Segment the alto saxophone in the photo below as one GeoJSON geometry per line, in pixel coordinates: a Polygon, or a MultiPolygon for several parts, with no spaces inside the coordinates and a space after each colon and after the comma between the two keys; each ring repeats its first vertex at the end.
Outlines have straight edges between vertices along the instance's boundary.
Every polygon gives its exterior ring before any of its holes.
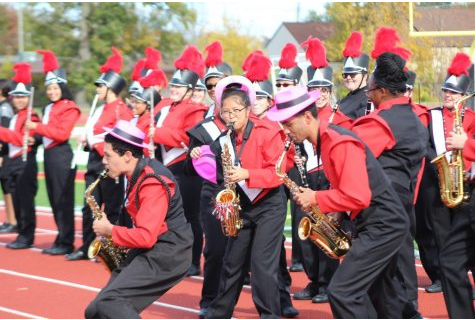
{"type": "MultiPolygon", "coordinates": [[[[113,243],[111,236],[100,236],[92,242],[88,249],[88,256],[90,259],[98,257],[107,268],[112,272],[112,270],[119,267],[125,259],[127,248],[118,246],[113,243]]],[[[84,197],[92,212],[94,220],[99,220],[103,218],[103,213],[92,194],[93,191],[97,186],[101,180],[107,176],[107,170],[104,170],[94,182],[86,189],[84,197]]]]}
{"type": "MultiPolygon", "coordinates": [[[[351,240],[349,235],[341,229],[340,225],[337,222],[321,212],[318,206],[312,206],[310,212],[305,212],[307,216],[301,219],[298,230],[299,239],[303,240],[309,239],[327,255],[332,258],[338,259],[343,258],[350,248],[351,244],[351,240]]],[[[293,196],[300,193],[299,186],[286,175],[281,169],[282,163],[291,143],[291,139],[288,137],[285,142],[284,150],[277,162],[275,167],[277,176],[280,177],[285,185],[290,191],[293,196]]]]}
{"type": "MultiPolygon", "coordinates": [[[[430,162],[435,164],[438,172],[439,184],[441,200],[447,207],[452,208],[456,207],[469,197],[464,191],[464,163],[461,149],[456,149],[451,152],[450,161],[449,163],[446,157],[446,153],[440,154],[430,162]]],[[[462,127],[462,119],[459,110],[459,106],[466,100],[475,95],[471,94],[472,95],[463,96],[455,102],[454,111],[454,128],[456,133],[461,133],[462,127]]]]}
{"type": "Polygon", "coordinates": [[[218,193],[215,199],[214,211],[213,212],[216,218],[220,220],[223,233],[227,236],[236,237],[243,225],[243,221],[239,216],[239,210],[241,210],[239,197],[236,193],[236,189],[235,183],[230,183],[227,178],[227,175],[233,166],[232,160],[229,148],[229,144],[231,145],[230,135],[233,128],[232,124],[228,126],[227,136],[227,140],[224,144],[221,156],[223,171],[225,189],[224,189],[218,193]]]}

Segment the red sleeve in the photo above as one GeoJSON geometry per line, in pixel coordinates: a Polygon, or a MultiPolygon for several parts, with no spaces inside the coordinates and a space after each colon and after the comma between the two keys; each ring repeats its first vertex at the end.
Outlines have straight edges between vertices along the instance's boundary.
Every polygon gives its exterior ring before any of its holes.
{"type": "Polygon", "coordinates": [[[372,152],[375,158],[377,158],[386,150],[392,149],[396,142],[392,132],[385,121],[381,118],[377,116],[371,116],[367,117],[364,117],[357,120],[352,127],[352,131],[356,133],[364,142],[368,146],[372,152]]]}
{"type": "MultiPolygon", "coordinates": [[[[131,248],[150,248],[154,246],[159,236],[167,231],[165,219],[168,208],[168,201],[165,189],[159,182],[154,179],[148,179],[142,185],[139,192],[139,200],[140,208],[135,216],[134,222],[135,228],[130,228],[119,226],[114,226],[112,232],[112,237],[115,244],[131,248]]],[[[172,197],[175,191],[173,183],[168,183],[171,189],[172,197]]]]}
{"type": "Polygon", "coordinates": [[[371,193],[368,177],[365,150],[362,144],[355,141],[351,142],[347,141],[336,144],[330,151],[331,163],[325,165],[331,166],[332,170],[336,175],[336,182],[331,181],[332,189],[315,192],[316,201],[323,213],[336,212],[351,211],[364,209],[370,205],[371,193]]]}
{"type": "Polygon", "coordinates": [[[475,139],[474,137],[472,138],[468,138],[466,142],[465,143],[463,150],[463,156],[465,160],[473,162],[475,161],[475,139]]]}
{"type": "Polygon", "coordinates": [[[466,107],[463,123],[463,130],[467,133],[468,138],[463,148],[463,157],[465,161],[465,167],[468,171],[471,166],[471,162],[475,162],[475,116],[474,111],[466,107]]]}
{"type": "MultiPolygon", "coordinates": [[[[20,117],[20,114],[17,119],[18,122],[15,127],[15,130],[11,130],[8,128],[0,126],[0,140],[6,143],[10,143],[17,146],[23,146],[23,141],[25,129],[24,125],[26,121],[26,112],[20,117]]],[[[38,122],[39,120],[38,116],[33,112],[30,119],[34,122],[38,122]]],[[[35,135],[36,130],[29,130],[29,136],[32,137],[35,135]]]]}
{"type": "Polygon", "coordinates": [[[52,125],[46,125],[39,122],[37,127],[36,132],[41,135],[52,139],[55,141],[63,142],[69,139],[72,131],[76,122],[80,116],[80,111],[73,102],[62,113],[58,115],[62,118],[58,120],[52,125]]]}
{"type": "Polygon", "coordinates": [[[413,204],[415,205],[416,202],[418,197],[419,191],[420,186],[424,170],[425,166],[426,158],[425,160],[425,156],[422,160],[422,164],[419,171],[417,175],[417,181],[415,186],[413,204]]]}

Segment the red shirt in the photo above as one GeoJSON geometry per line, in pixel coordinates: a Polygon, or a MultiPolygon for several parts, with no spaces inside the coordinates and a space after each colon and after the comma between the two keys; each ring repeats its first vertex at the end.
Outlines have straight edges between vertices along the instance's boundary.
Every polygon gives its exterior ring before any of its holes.
{"type": "MultiPolygon", "coordinates": [[[[112,230],[112,237],[113,241],[116,245],[123,246],[130,248],[150,248],[154,246],[159,236],[163,234],[168,230],[166,221],[165,220],[168,208],[168,200],[165,188],[160,183],[157,179],[149,178],[142,183],[139,192],[139,210],[136,206],[136,196],[138,184],[135,184],[128,195],[126,207],[127,211],[131,217],[135,227],[129,228],[122,226],[114,226],[112,230]]],[[[147,165],[140,175],[137,181],[141,181],[145,174],[154,174],[153,169],[147,165]]],[[[161,176],[169,184],[172,198],[175,193],[175,187],[174,183],[165,177],[161,176]]]]}
{"type": "Polygon", "coordinates": [[[54,141],[47,147],[47,149],[51,148],[68,140],[76,122],[79,119],[81,111],[73,101],[65,99],[54,102],[49,113],[47,125],[39,122],[35,133],[51,139],[54,141]]]}
{"type": "MultiPolygon", "coordinates": [[[[321,130],[326,130],[327,127],[329,123],[329,119],[333,113],[332,108],[329,104],[321,108],[318,108],[318,117],[320,121],[321,126],[321,130]]],[[[351,128],[353,120],[345,115],[341,111],[337,110],[333,117],[332,124],[333,124],[349,129],[351,128]]]]}
{"type": "MultiPolygon", "coordinates": [[[[121,98],[117,98],[116,100],[111,103],[105,103],[101,116],[95,124],[93,130],[94,136],[106,132],[102,127],[113,128],[118,120],[123,120],[130,121],[133,117],[132,112],[126,105],[121,98]]],[[[104,156],[104,142],[93,144],[92,148],[96,150],[101,156],[104,156]]]]}
{"type": "Polygon", "coordinates": [[[346,135],[342,135],[331,129],[324,131],[320,130],[322,158],[323,166],[325,175],[329,181],[331,186],[329,190],[316,191],[315,194],[316,201],[321,211],[325,213],[351,211],[351,219],[354,219],[362,209],[367,208],[370,204],[372,194],[371,193],[367,170],[365,148],[361,142],[350,136],[346,135]]]}
{"type": "MultiPolygon", "coordinates": [[[[137,120],[136,127],[146,134],[145,138],[144,139],[144,143],[148,144],[150,139],[149,138],[150,117],[150,113],[149,111],[145,111],[142,115],[139,116],[137,120]]],[[[144,148],[143,150],[144,152],[144,156],[149,157],[150,152],[148,148],[144,148]]]]}
{"type": "Polygon", "coordinates": [[[469,161],[474,162],[475,160],[475,140],[474,136],[472,137],[468,137],[467,141],[465,143],[463,150],[463,156],[466,161],[469,161]]]}
{"type": "Polygon", "coordinates": [[[425,105],[416,104],[412,102],[411,103],[413,110],[420,120],[425,127],[428,128],[429,123],[430,119],[430,116],[428,107],[424,106],[425,105]]]}
{"type": "MultiPolygon", "coordinates": [[[[23,146],[23,142],[25,129],[24,125],[26,121],[28,110],[27,112],[27,108],[26,108],[19,111],[16,115],[17,116],[15,126],[13,131],[8,128],[0,126],[0,140],[6,143],[21,147],[23,146]]],[[[30,118],[34,122],[39,122],[39,118],[33,110],[30,118]]],[[[23,154],[21,149],[20,151],[14,154],[11,158],[15,158],[23,154]]],[[[33,137],[35,133],[35,130],[29,130],[29,136],[33,137]]],[[[28,152],[32,151],[32,146],[28,146],[28,152]]]]}
{"type": "MultiPolygon", "coordinates": [[[[164,120],[161,127],[155,128],[154,141],[157,144],[162,144],[166,148],[183,148],[182,142],[187,146],[189,146],[189,137],[186,132],[194,127],[199,122],[203,120],[203,116],[206,109],[204,105],[195,103],[191,99],[187,99],[177,104],[170,107],[169,111],[164,120]]],[[[187,154],[186,152],[167,164],[167,167],[175,163],[185,160],[187,154]]],[[[161,110],[166,106],[168,105],[162,105],[161,110]]]]}

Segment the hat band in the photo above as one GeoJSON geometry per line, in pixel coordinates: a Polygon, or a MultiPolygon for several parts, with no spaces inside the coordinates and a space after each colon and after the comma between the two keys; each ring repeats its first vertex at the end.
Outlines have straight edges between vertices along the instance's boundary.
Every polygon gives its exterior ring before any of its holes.
{"type": "Polygon", "coordinates": [[[310,98],[308,93],[305,93],[305,94],[295,99],[285,102],[276,104],[277,109],[283,109],[291,107],[299,104],[303,102],[304,102],[310,98]]]}
{"type": "Polygon", "coordinates": [[[114,133],[125,139],[137,144],[142,144],[144,139],[131,135],[117,127],[115,127],[112,132],[113,133],[114,133]]]}

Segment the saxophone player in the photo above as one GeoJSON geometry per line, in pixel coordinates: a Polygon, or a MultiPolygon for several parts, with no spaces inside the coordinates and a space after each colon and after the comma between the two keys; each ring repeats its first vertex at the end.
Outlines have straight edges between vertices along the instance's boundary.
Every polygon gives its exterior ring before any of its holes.
{"type": "Polygon", "coordinates": [[[144,143],[145,133],[125,120],[119,120],[113,129],[104,128],[108,133],[105,138],[103,163],[112,179],[124,174],[128,178],[127,199],[125,207],[135,226],[131,228],[111,224],[107,218],[93,221],[93,230],[97,235],[112,236],[112,240],[115,245],[130,248],[123,264],[114,270],[108,283],[88,306],[85,312],[86,318],[140,318],[140,312],[184,278],[191,263],[193,235],[189,224],[185,219],[180,192],[173,174],[159,161],[143,157],[143,150],[148,148],[148,144],[144,143]]]}
{"type": "Polygon", "coordinates": [[[313,206],[319,206],[321,213],[341,212],[350,211],[350,218],[356,222],[356,239],[328,285],[327,292],[334,318],[370,318],[376,308],[378,317],[401,317],[401,310],[383,310],[381,302],[396,296],[396,288],[391,280],[393,263],[401,244],[401,240],[408,228],[408,219],[400,202],[388,179],[375,158],[363,142],[353,133],[343,128],[330,124],[323,131],[315,105],[320,91],[307,92],[306,88],[293,88],[276,94],[275,98],[276,104],[267,114],[270,119],[282,123],[286,132],[297,144],[308,138],[317,149],[317,157],[321,157],[325,174],[332,186],[330,190],[315,191],[301,187],[301,193],[294,197],[303,210],[308,210],[313,206]],[[368,300],[367,294],[373,299],[368,300]]]}

